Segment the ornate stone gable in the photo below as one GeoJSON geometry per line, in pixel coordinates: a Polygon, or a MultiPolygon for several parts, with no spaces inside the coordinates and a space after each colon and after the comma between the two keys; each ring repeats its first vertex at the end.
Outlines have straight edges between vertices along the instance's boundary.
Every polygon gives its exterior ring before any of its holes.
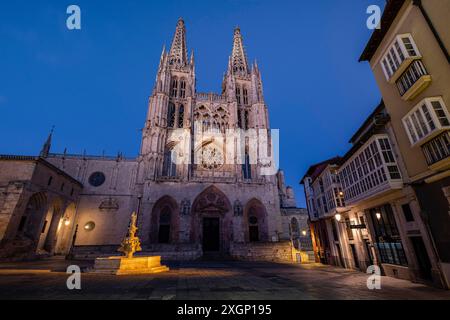
{"type": "Polygon", "coordinates": [[[217,212],[224,213],[230,210],[229,206],[228,201],[224,195],[218,189],[214,187],[210,187],[197,198],[194,205],[194,212],[217,212]]]}

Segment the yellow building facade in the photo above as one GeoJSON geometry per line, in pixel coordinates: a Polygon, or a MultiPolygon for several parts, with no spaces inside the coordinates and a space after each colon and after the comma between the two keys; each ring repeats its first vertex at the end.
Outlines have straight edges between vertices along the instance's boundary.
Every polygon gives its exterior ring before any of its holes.
{"type": "MultiPolygon", "coordinates": [[[[438,0],[389,0],[386,5],[381,22],[381,28],[373,33],[359,61],[369,62],[384,101],[386,109],[390,116],[392,135],[396,141],[399,152],[404,164],[404,190],[413,190],[418,200],[417,205],[423,225],[421,227],[431,239],[432,250],[428,248],[428,254],[437,256],[437,271],[442,277],[441,281],[448,287],[450,276],[450,216],[449,212],[450,160],[450,62],[449,54],[450,42],[450,2],[438,0]]],[[[416,257],[424,254],[423,243],[411,242],[416,257]]]]}

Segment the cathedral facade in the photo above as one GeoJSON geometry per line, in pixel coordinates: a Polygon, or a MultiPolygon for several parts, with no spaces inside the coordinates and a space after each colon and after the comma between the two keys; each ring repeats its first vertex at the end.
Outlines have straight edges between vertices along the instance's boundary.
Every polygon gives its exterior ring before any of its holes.
{"type": "Polygon", "coordinates": [[[163,49],[143,131],[140,152],[137,158],[93,156],[50,153],[51,135],[39,157],[0,156],[0,258],[30,252],[57,254],[71,254],[83,258],[113,253],[126,233],[131,213],[136,212],[138,216],[138,233],[145,251],[161,254],[165,259],[195,259],[210,252],[240,258],[274,257],[285,259],[309,237],[306,211],[296,207],[293,189],[285,186],[283,173],[277,169],[273,135],[270,130],[268,111],[264,98],[260,71],[256,62],[249,66],[239,27],[234,30],[232,53],[224,76],[221,94],[197,92],[194,55],[188,55],[184,20],[179,19],[170,50],[163,49]]]}

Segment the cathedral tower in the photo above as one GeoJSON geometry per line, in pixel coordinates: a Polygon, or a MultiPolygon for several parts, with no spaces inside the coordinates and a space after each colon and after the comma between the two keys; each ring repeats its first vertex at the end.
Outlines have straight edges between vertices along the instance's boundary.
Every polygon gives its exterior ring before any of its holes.
{"type": "MultiPolygon", "coordinates": [[[[245,130],[255,130],[259,140],[261,138],[259,129],[270,130],[268,119],[267,108],[264,102],[261,75],[258,67],[256,61],[249,67],[248,59],[243,42],[243,38],[239,27],[236,27],[234,31],[232,54],[229,58],[228,67],[224,77],[222,88],[229,104],[229,108],[234,120],[234,128],[245,130]]],[[[271,150],[263,150],[258,148],[251,153],[251,148],[256,146],[249,144],[248,140],[243,139],[243,161],[241,176],[246,180],[255,177],[259,177],[261,173],[260,166],[265,165],[269,162],[273,165],[273,161],[267,159],[272,157],[271,150]]],[[[267,139],[268,143],[267,148],[271,148],[270,135],[266,130],[264,139],[267,139]]]]}
{"type": "Polygon", "coordinates": [[[177,156],[190,156],[189,154],[177,155],[173,150],[173,146],[168,145],[169,137],[178,129],[191,130],[192,122],[192,107],[195,96],[195,67],[193,54],[188,58],[186,39],[186,30],[184,22],[180,17],[177,24],[171,47],[169,53],[163,48],[156,77],[155,85],[149,103],[148,112],[142,140],[141,151],[140,180],[154,180],[159,177],[174,177],[188,178],[188,166],[175,166],[177,156]]]}
{"type": "Polygon", "coordinates": [[[170,50],[163,49],[156,77],[155,85],[149,102],[148,113],[142,141],[138,181],[142,183],[147,180],[166,180],[187,181],[193,179],[197,181],[219,177],[225,179],[247,181],[258,180],[264,178],[263,169],[273,166],[267,109],[263,95],[261,75],[256,62],[249,66],[240,29],[235,27],[232,50],[222,85],[222,94],[206,93],[196,93],[195,65],[193,53],[188,61],[188,51],[186,41],[186,31],[184,21],[179,18],[170,50]],[[261,140],[268,142],[265,146],[260,144],[261,140]]]}

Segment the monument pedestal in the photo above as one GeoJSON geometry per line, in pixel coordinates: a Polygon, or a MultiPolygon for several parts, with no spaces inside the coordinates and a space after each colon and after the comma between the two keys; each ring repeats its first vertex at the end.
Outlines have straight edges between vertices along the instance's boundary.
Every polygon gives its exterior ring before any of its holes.
{"type": "Polygon", "coordinates": [[[112,256],[114,257],[101,258],[97,258],[95,261],[94,270],[91,272],[104,274],[123,275],[151,274],[169,271],[169,269],[167,266],[161,265],[161,256],[152,256],[134,257],[130,258],[118,256],[112,256]]]}

